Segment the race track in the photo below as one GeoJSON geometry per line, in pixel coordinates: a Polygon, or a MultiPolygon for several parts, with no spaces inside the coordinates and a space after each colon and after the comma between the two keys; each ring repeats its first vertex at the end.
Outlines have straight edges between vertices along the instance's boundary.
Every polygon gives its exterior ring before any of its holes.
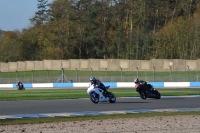
{"type": "Polygon", "coordinates": [[[54,116],[59,116],[59,114],[63,115],[63,116],[71,113],[75,114],[76,112],[80,115],[81,114],[87,113],[92,114],[91,112],[95,112],[97,114],[101,112],[118,111],[131,111],[146,112],[154,110],[172,110],[176,109],[187,110],[199,110],[200,112],[200,106],[199,102],[200,100],[200,96],[192,96],[170,97],[164,97],[164,96],[160,99],[148,99],[144,100],[140,98],[117,98],[117,99],[116,103],[108,103],[110,102],[94,104],[88,98],[82,99],[74,99],[52,100],[38,100],[16,101],[0,101],[0,119],[13,118],[18,117],[16,118],[27,117],[45,117],[45,114],[54,114],[54,116]]]}

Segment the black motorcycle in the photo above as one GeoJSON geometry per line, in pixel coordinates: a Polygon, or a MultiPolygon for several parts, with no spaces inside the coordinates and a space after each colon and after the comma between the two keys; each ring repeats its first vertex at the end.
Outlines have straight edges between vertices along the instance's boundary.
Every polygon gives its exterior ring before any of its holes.
{"type": "Polygon", "coordinates": [[[136,90],[138,90],[138,89],[140,86],[142,89],[141,88],[138,92],[141,98],[144,99],[149,98],[153,98],[160,99],[161,98],[161,94],[150,84],[147,84],[147,87],[144,88],[143,89],[142,85],[138,83],[138,84],[135,85],[136,90]]]}

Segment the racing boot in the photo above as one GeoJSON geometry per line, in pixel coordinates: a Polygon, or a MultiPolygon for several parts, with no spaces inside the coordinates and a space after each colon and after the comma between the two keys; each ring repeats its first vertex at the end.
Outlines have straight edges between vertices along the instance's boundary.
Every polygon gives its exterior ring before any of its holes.
{"type": "Polygon", "coordinates": [[[105,89],[103,93],[104,97],[107,97],[108,93],[107,89],[106,91],[105,89]]]}

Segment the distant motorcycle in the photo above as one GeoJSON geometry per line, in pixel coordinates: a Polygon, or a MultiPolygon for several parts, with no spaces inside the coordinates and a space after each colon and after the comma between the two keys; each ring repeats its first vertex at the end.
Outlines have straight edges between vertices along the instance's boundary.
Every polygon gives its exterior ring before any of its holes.
{"type": "Polygon", "coordinates": [[[18,85],[16,85],[19,91],[20,90],[25,90],[25,89],[24,85],[20,83],[19,87],[18,85]]]}
{"type": "MultiPolygon", "coordinates": [[[[109,101],[111,103],[115,103],[116,99],[116,97],[112,92],[108,92],[105,97],[104,94],[103,96],[104,92],[102,89],[98,88],[93,85],[90,84],[88,89],[87,90],[88,95],[89,93],[90,99],[91,101],[96,104],[100,102],[107,102],[109,101]]],[[[110,86],[106,86],[107,91],[108,90],[110,86]]]]}
{"type": "Polygon", "coordinates": [[[142,88],[141,83],[140,85],[139,83],[135,85],[136,91],[140,86],[142,89],[139,90],[141,91],[138,91],[139,94],[142,99],[150,98],[154,98],[159,99],[161,98],[161,94],[150,84],[147,84],[147,89],[143,88],[142,88]]]}

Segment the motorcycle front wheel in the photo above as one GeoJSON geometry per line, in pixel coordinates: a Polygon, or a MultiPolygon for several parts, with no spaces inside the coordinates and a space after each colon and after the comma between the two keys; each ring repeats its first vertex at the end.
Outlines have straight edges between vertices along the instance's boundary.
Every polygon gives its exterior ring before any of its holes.
{"type": "Polygon", "coordinates": [[[142,89],[139,93],[141,98],[145,100],[147,98],[146,94],[142,89]]]}
{"type": "Polygon", "coordinates": [[[90,99],[93,103],[97,104],[99,102],[99,98],[98,94],[97,94],[93,92],[93,93],[90,94],[90,99]]]}
{"type": "Polygon", "coordinates": [[[110,104],[111,103],[115,103],[116,101],[116,97],[112,92],[108,92],[107,96],[108,96],[110,104]]]}

